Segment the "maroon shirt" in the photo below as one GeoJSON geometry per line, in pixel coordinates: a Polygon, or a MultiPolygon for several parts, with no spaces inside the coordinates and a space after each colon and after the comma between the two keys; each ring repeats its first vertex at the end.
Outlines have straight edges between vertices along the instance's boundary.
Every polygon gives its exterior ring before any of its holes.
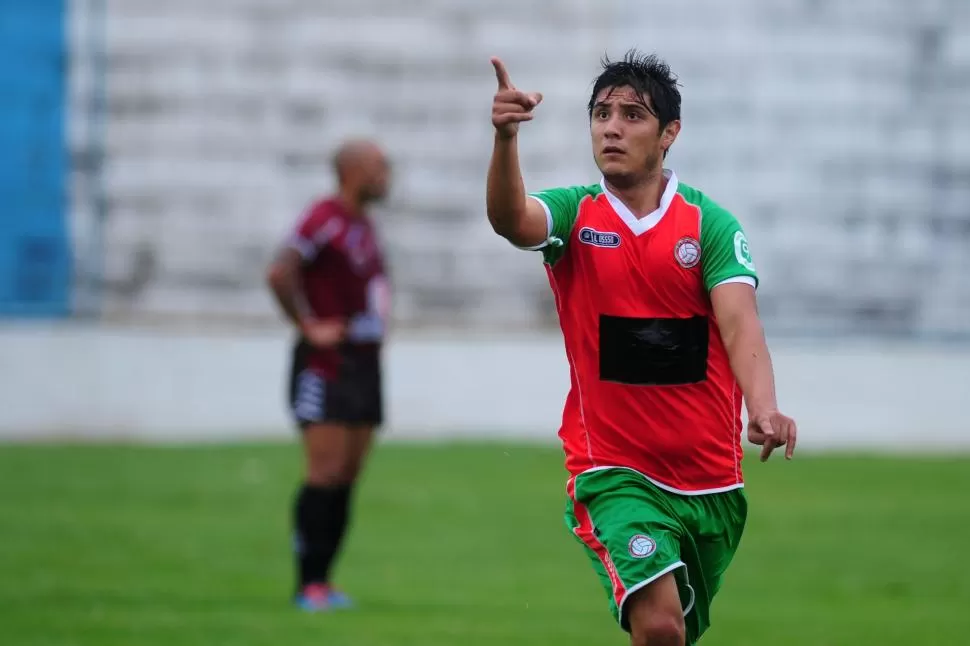
{"type": "Polygon", "coordinates": [[[352,212],[337,198],[329,198],[313,203],[298,223],[289,240],[289,245],[300,253],[304,261],[301,273],[303,295],[311,315],[321,319],[336,317],[346,320],[349,325],[349,340],[342,349],[314,350],[310,353],[308,367],[322,371],[326,377],[334,377],[340,365],[341,353],[376,354],[379,350],[390,310],[390,295],[383,257],[372,223],[366,215],[352,212]]]}

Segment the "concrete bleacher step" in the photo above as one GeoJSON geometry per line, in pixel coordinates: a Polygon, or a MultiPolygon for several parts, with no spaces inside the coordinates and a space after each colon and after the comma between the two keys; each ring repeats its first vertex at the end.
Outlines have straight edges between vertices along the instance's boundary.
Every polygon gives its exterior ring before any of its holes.
{"type": "MultiPolygon", "coordinates": [[[[376,134],[386,143],[396,169],[394,192],[379,216],[400,295],[398,316],[407,321],[546,322],[549,292],[538,256],[512,249],[488,229],[484,214],[484,185],[492,137],[488,114],[495,81],[487,56],[502,55],[519,86],[544,92],[546,99],[520,138],[523,171],[529,190],[599,180],[590,158],[586,102],[601,54],[639,45],[668,57],[684,84],[684,130],[669,159],[684,181],[703,189],[744,221],[764,275],[764,305],[779,326],[857,325],[862,316],[848,299],[825,296],[847,284],[857,298],[869,293],[885,301],[912,289],[910,274],[961,272],[948,249],[965,243],[957,224],[966,214],[970,148],[970,40],[958,36],[970,26],[970,4],[931,0],[915,3],[697,0],[676,29],[656,21],[650,7],[632,16],[622,2],[503,0],[488,5],[432,0],[358,0],[347,5],[298,0],[129,1],[109,4],[107,87],[110,117],[105,133],[108,204],[104,266],[119,288],[114,305],[131,313],[273,312],[257,273],[248,270],[267,258],[309,200],[330,188],[330,153],[347,134],[376,134]],[[939,34],[938,58],[928,68],[916,50],[935,33],[939,34]],[[126,290],[126,277],[144,275],[147,257],[157,264],[137,295],[126,290]],[[220,233],[218,253],[202,244],[220,233]]],[[[77,119],[69,128],[74,155],[85,159],[93,83],[91,60],[80,57],[70,62],[77,119]]],[[[945,295],[962,289],[950,281],[921,282],[930,326],[941,323],[945,295]]],[[[94,213],[87,201],[74,209],[80,214],[94,213]]],[[[74,199],[91,200],[89,186],[74,199]]],[[[962,316],[970,328],[970,304],[962,316]]]]}

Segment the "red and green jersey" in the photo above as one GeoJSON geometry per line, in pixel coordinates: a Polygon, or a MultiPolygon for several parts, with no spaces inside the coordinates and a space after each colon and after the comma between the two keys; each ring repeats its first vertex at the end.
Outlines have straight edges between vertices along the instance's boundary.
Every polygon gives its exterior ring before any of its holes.
{"type": "Polygon", "coordinates": [[[746,282],[755,287],[758,279],[743,229],[730,213],[697,190],[678,182],[675,173],[664,171],[667,182],[658,210],[639,219],[601,184],[552,189],[532,194],[547,210],[550,238],[540,246],[555,297],[572,379],[559,432],[565,451],[567,468],[572,475],[599,468],[624,467],[638,471],[666,490],[690,494],[710,493],[741,487],[741,397],[712,309],[709,291],[726,282],[746,282]]]}

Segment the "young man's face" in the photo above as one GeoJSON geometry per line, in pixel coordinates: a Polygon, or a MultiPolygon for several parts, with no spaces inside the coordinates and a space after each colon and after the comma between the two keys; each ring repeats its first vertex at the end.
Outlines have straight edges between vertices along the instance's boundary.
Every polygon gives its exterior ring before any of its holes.
{"type": "Polygon", "coordinates": [[[633,184],[649,174],[659,171],[662,167],[663,153],[673,142],[679,129],[679,122],[672,122],[662,131],[648,96],[641,97],[629,86],[605,88],[597,95],[591,116],[591,134],[594,156],[597,166],[610,183],[622,187],[633,184]]]}

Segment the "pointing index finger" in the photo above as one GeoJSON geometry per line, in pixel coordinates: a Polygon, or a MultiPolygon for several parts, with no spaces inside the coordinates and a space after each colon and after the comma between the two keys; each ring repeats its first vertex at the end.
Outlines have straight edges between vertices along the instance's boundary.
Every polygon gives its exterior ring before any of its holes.
{"type": "Polygon", "coordinates": [[[761,462],[766,462],[777,445],[776,441],[773,437],[769,437],[771,438],[766,439],[761,451],[760,458],[761,462]]]}
{"type": "Polygon", "coordinates": [[[503,62],[498,57],[492,57],[491,62],[495,70],[499,89],[500,90],[512,89],[511,81],[507,70],[503,62]]]}

